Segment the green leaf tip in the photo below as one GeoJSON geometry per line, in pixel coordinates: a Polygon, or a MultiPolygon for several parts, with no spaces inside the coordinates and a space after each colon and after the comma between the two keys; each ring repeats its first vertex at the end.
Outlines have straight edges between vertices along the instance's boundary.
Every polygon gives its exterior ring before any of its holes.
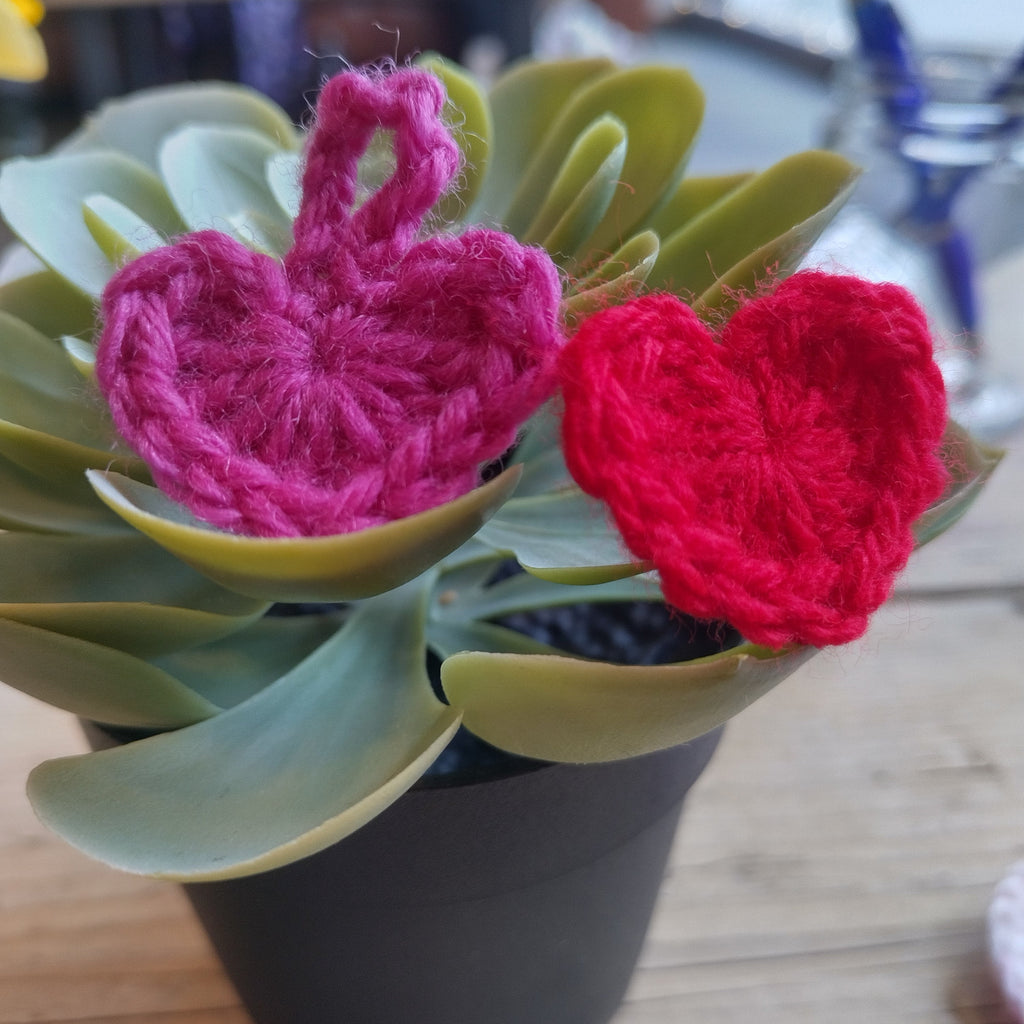
{"type": "Polygon", "coordinates": [[[515,466],[472,491],[444,505],[387,524],[347,534],[308,538],[255,538],[226,533],[203,524],[156,489],[115,473],[88,472],[88,479],[100,499],[120,517],[185,562],[228,589],[253,597],[275,601],[346,601],[362,599],[390,590],[420,575],[473,536],[510,497],[523,470],[515,466]]]}

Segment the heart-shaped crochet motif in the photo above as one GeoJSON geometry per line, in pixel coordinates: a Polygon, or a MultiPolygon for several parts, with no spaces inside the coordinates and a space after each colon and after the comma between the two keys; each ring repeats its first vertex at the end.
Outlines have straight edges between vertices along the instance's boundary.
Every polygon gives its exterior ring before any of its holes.
{"type": "Polygon", "coordinates": [[[606,501],[631,553],[658,569],[667,602],[698,618],[729,620],[750,640],[777,648],[793,642],[822,646],[850,641],[865,631],[868,615],[884,601],[913,547],[911,524],[942,492],[948,478],[938,452],[946,421],[944,386],[934,361],[926,318],[909,294],[899,287],[806,271],[789,278],[771,294],[743,305],[716,338],[688,307],[672,295],[651,295],[589,318],[563,351],[564,445],[569,468],[583,490],[606,501]]]}
{"type": "Polygon", "coordinates": [[[138,258],[115,275],[105,292],[96,374],[121,434],[149,464],[159,487],[209,523],[240,533],[262,536],[321,535],[355,530],[416,513],[456,497],[478,485],[480,467],[513,444],[517,428],[551,392],[559,343],[559,276],[547,255],[495,230],[419,238],[424,217],[459,170],[459,151],[439,118],[445,95],[435,76],[411,68],[375,77],[351,71],[333,78],[323,90],[307,155],[294,246],[280,263],[214,231],[200,231],[138,258]],[[395,172],[369,197],[357,196],[357,163],[380,128],[394,133],[395,172]]]}

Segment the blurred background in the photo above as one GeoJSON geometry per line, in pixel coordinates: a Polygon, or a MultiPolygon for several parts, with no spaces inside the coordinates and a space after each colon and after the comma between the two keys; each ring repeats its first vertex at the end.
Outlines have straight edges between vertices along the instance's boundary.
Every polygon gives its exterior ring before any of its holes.
{"type": "MultiPolygon", "coordinates": [[[[722,46],[740,45],[742,59],[756,66],[786,64],[822,86],[857,43],[847,0],[417,0],[228,0],[187,3],[159,0],[45,0],[46,16],[40,27],[50,58],[50,74],[43,85],[4,84],[3,149],[34,148],[47,142],[26,129],[20,136],[11,122],[13,105],[27,107],[57,129],[109,96],[172,81],[214,77],[244,81],[266,92],[298,114],[304,109],[303,92],[337,69],[339,59],[356,64],[386,56],[400,58],[433,49],[486,73],[532,52],[544,56],[601,51],[630,62],[679,43],[681,59],[693,59],[704,47],[711,62],[722,60],[722,46]]],[[[930,49],[953,46],[1009,54],[1024,34],[1024,13],[1018,4],[992,0],[975,0],[970,6],[946,0],[903,0],[899,11],[915,41],[930,49]]],[[[776,121],[789,121],[791,110],[778,106],[776,121]]],[[[793,98],[784,92],[776,98],[785,105],[793,98]]]]}

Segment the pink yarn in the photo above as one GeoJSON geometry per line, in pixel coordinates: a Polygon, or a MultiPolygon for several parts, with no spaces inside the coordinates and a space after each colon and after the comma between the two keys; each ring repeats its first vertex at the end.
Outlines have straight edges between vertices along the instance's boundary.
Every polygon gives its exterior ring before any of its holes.
{"type": "Polygon", "coordinates": [[[436,506],[477,486],[480,467],[512,445],[518,427],[552,391],[560,336],[560,281],[549,256],[498,231],[481,230],[419,239],[424,218],[459,170],[460,151],[439,118],[445,96],[438,79],[423,70],[404,69],[385,76],[348,71],[330,80],[322,92],[307,156],[294,245],[281,263],[213,230],[196,232],[131,262],[112,279],[104,294],[96,375],[121,434],[150,465],[157,485],[203,520],[237,533],[261,536],[326,535],[373,526],[436,506]],[[357,163],[379,128],[393,131],[396,169],[389,180],[358,206],[357,163]]]}
{"type": "Polygon", "coordinates": [[[946,421],[945,395],[924,313],[905,289],[851,278],[804,271],[741,308],[715,337],[690,308],[672,295],[651,295],[591,316],[561,353],[564,406],[563,440],[567,464],[583,490],[607,502],[630,552],[658,569],[667,602],[698,618],[728,620],[750,640],[775,648],[796,642],[819,646],[848,642],[865,631],[869,615],[885,600],[913,548],[912,524],[942,493],[948,478],[938,452],[946,421]]]}

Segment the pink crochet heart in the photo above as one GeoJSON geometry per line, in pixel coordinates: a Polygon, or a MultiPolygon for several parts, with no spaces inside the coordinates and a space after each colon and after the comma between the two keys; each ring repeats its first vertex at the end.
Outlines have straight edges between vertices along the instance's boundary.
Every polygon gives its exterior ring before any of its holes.
{"type": "Polygon", "coordinates": [[[214,231],[199,231],[132,261],[113,278],[105,292],[96,374],[120,432],[150,466],[158,486],[207,522],[239,533],[263,536],[325,535],[380,524],[450,500],[478,485],[480,466],[508,449],[519,426],[550,393],[561,336],[558,315],[561,293],[557,272],[547,255],[496,231],[478,230],[417,240],[425,216],[459,170],[459,151],[439,118],[445,96],[437,78],[421,70],[403,70],[381,77],[349,71],[329,81],[320,98],[317,123],[308,151],[294,245],[281,263],[214,231]],[[367,198],[357,194],[357,163],[379,128],[394,132],[395,169],[391,178],[367,198]]]}
{"type": "Polygon", "coordinates": [[[590,317],[563,351],[564,447],[570,471],[583,489],[608,503],[630,552],[657,568],[667,602],[698,618],[729,620],[750,640],[776,648],[794,642],[819,646],[847,642],[865,631],[868,615],[884,601],[913,547],[912,523],[942,492],[948,476],[937,452],[946,422],[945,396],[924,314],[903,288],[807,271],[739,309],[717,337],[674,295],[651,295],[590,317]]]}

